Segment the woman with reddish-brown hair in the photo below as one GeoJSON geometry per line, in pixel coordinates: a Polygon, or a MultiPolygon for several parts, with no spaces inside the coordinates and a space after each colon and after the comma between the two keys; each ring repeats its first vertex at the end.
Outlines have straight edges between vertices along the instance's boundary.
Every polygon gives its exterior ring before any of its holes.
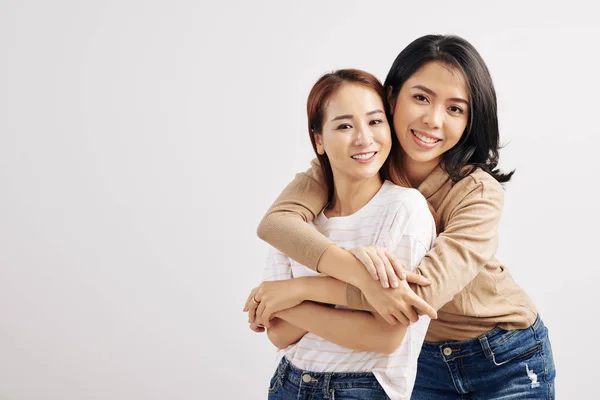
{"type": "MultiPolygon", "coordinates": [[[[265,324],[269,339],[279,348],[277,369],[270,383],[268,399],[409,399],[416,374],[417,359],[430,319],[426,315],[410,326],[390,325],[376,313],[331,307],[316,303],[346,305],[346,286],[344,282],[320,274],[290,259],[287,255],[272,248],[265,271],[265,282],[251,292],[245,307],[253,330],[262,331],[265,324]],[[259,303],[270,301],[265,289],[269,285],[278,292],[277,297],[300,300],[294,305],[274,314],[265,322],[260,317],[264,312],[259,303]]],[[[327,206],[307,226],[337,244],[358,254],[379,252],[394,263],[403,263],[409,270],[417,266],[435,238],[435,223],[425,198],[415,189],[394,184],[395,177],[389,174],[388,156],[397,143],[391,135],[383,86],[372,74],[356,70],[341,70],[324,75],[316,82],[309,95],[307,106],[309,136],[324,174],[324,186],[327,192],[327,206]]],[[[425,286],[428,281],[408,271],[406,279],[425,286]]],[[[424,301],[421,305],[436,315],[424,301]]]]}

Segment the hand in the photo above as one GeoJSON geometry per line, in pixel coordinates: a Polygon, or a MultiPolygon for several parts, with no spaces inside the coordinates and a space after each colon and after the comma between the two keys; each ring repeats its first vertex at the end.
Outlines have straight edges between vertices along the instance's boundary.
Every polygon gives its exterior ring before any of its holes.
{"type": "Polygon", "coordinates": [[[357,247],[349,250],[366,268],[373,278],[380,281],[383,288],[387,288],[391,287],[396,288],[399,286],[399,281],[406,279],[406,273],[402,264],[397,259],[391,251],[383,247],[377,246],[365,246],[363,247],[357,247]]]}
{"type": "Polygon", "coordinates": [[[257,333],[260,333],[265,332],[265,329],[263,325],[254,323],[250,323],[249,326],[249,328],[253,331],[257,333]]]}
{"type": "Polygon", "coordinates": [[[437,319],[437,311],[417,295],[410,287],[407,280],[402,280],[397,288],[391,289],[383,289],[376,283],[372,281],[361,289],[366,299],[376,311],[389,323],[394,325],[398,322],[407,326],[412,322],[418,321],[418,317],[416,309],[429,316],[433,319],[437,319]]]}
{"type": "Polygon", "coordinates": [[[305,298],[303,290],[302,278],[276,281],[264,281],[257,287],[252,290],[243,310],[248,312],[249,319],[249,323],[263,324],[265,328],[270,328],[270,321],[276,312],[291,308],[301,303],[305,298]]]}

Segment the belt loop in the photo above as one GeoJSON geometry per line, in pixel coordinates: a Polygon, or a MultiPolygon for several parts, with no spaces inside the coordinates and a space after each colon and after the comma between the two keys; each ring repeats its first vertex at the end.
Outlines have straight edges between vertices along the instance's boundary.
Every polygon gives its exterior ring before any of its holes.
{"type": "Polygon", "coordinates": [[[331,390],[330,389],[331,373],[324,373],[323,378],[323,384],[322,382],[323,388],[323,398],[326,399],[330,399],[331,390]]]}
{"type": "Polygon", "coordinates": [[[492,361],[495,366],[500,366],[505,364],[511,360],[507,360],[505,361],[500,363],[496,362],[494,353],[489,345],[488,338],[484,335],[483,335],[478,338],[483,349],[485,356],[492,361]]]}
{"type": "Polygon", "coordinates": [[[280,364],[278,374],[278,379],[280,384],[284,384],[283,383],[290,368],[289,367],[290,363],[288,359],[284,356],[283,358],[283,362],[280,364]]]}
{"type": "Polygon", "coordinates": [[[536,318],[533,324],[532,325],[533,330],[536,331],[537,331],[540,326],[542,322],[540,317],[538,313],[536,317],[536,318]]]}
{"type": "Polygon", "coordinates": [[[493,360],[494,359],[494,355],[489,345],[489,343],[487,337],[488,336],[482,335],[479,338],[480,344],[487,359],[493,360]]]}

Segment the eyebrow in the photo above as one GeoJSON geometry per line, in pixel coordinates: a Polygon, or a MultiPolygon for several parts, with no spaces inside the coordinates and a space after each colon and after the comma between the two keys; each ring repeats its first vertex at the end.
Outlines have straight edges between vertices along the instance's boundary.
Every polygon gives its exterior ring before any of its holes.
{"type": "MultiPolygon", "coordinates": [[[[416,85],[411,88],[415,89],[419,89],[423,91],[432,96],[436,96],[436,93],[434,92],[430,89],[422,85],[416,85]]],[[[465,103],[463,104],[469,105],[468,101],[462,98],[451,98],[447,100],[449,100],[454,102],[465,103]]]]}
{"type": "MultiPolygon", "coordinates": [[[[334,118],[329,122],[332,122],[337,120],[346,119],[352,119],[354,115],[346,114],[345,115],[341,115],[334,118]]],[[[367,117],[368,116],[380,113],[382,114],[385,113],[381,110],[377,109],[366,113],[367,117]]]]}

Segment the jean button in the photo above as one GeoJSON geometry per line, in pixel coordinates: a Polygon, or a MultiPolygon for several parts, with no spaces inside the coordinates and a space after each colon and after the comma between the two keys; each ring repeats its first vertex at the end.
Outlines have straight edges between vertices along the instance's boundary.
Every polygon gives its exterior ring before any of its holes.
{"type": "Polygon", "coordinates": [[[307,383],[311,381],[312,379],[312,377],[308,374],[303,374],[302,379],[304,383],[307,383]]]}
{"type": "Polygon", "coordinates": [[[449,347],[447,347],[443,349],[443,354],[446,356],[450,356],[452,353],[452,349],[449,347]]]}

